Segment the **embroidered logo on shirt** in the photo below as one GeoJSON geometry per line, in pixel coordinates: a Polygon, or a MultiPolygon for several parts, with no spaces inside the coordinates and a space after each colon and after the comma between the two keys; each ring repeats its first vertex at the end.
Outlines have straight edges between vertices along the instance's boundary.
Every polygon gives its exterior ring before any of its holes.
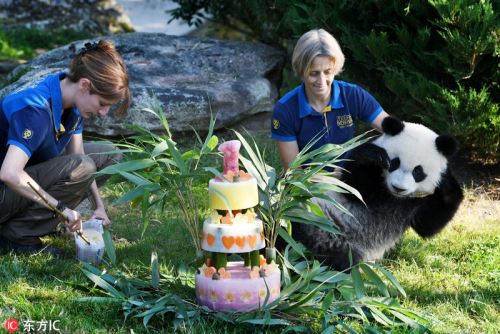
{"type": "Polygon", "coordinates": [[[56,139],[59,140],[60,136],[62,136],[66,131],[65,126],[64,128],[63,124],[60,124],[60,128],[58,132],[56,134],[56,139]]]}
{"type": "Polygon", "coordinates": [[[22,134],[23,139],[30,139],[32,137],[33,133],[33,131],[29,129],[25,129],[23,132],[23,136],[22,134]]]}
{"type": "Polygon", "coordinates": [[[273,127],[275,130],[279,128],[280,124],[278,120],[276,119],[274,119],[273,122],[273,127]]]}
{"type": "Polygon", "coordinates": [[[71,132],[73,132],[77,129],[78,125],[78,122],[76,122],[73,126],[71,130],[71,132]]]}
{"type": "Polygon", "coordinates": [[[349,115],[343,115],[337,116],[337,126],[340,128],[349,127],[353,125],[353,121],[351,115],[347,114],[349,115]]]}

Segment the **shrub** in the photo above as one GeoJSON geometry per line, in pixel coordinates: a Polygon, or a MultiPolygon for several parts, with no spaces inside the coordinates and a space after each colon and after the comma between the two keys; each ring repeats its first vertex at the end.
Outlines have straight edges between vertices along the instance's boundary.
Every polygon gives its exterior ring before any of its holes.
{"type": "Polygon", "coordinates": [[[67,29],[61,29],[49,31],[31,28],[14,28],[16,29],[0,30],[0,60],[30,59],[36,56],[36,49],[49,50],[69,43],[73,41],[92,37],[88,33],[67,29]]]}
{"type": "Polygon", "coordinates": [[[371,92],[385,107],[388,112],[409,121],[419,121],[424,122],[438,132],[452,133],[459,138],[463,147],[471,150],[475,155],[498,161],[499,137],[500,130],[498,105],[499,77],[498,23],[499,2],[460,0],[399,1],[393,0],[343,1],[325,1],[305,2],[297,0],[277,0],[272,2],[261,0],[236,2],[225,0],[211,1],[189,0],[176,0],[180,7],[172,11],[173,17],[186,19],[190,24],[201,24],[201,18],[208,18],[250,32],[253,37],[262,41],[291,51],[298,36],[310,29],[320,27],[326,29],[337,37],[346,54],[347,62],[342,78],[358,83],[371,92]]]}

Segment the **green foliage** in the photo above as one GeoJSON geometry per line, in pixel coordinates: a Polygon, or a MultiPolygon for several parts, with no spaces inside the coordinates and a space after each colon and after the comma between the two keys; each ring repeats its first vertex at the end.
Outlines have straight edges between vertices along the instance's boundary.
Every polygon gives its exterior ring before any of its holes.
{"type": "Polygon", "coordinates": [[[492,104],[488,91],[483,87],[479,92],[471,88],[467,89],[459,85],[458,91],[452,91],[444,89],[441,91],[442,95],[440,100],[433,101],[434,106],[438,112],[433,115],[424,115],[423,120],[429,124],[441,124],[440,128],[452,127],[458,140],[465,145],[471,147],[477,159],[487,161],[488,156],[494,163],[500,149],[500,117],[499,104],[492,104]],[[451,119],[444,119],[438,116],[446,113],[444,109],[451,111],[451,119]]]}
{"type": "Polygon", "coordinates": [[[191,24],[210,13],[215,21],[250,30],[253,38],[291,51],[296,40],[303,33],[314,28],[323,28],[332,33],[339,41],[346,55],[347,63],[342,77],[361,85],[370,91],[385,107],[388,112],[409,121],[424,121],[436,131],[454,134],[461,140],[463,146],[479,156],[498,160],[498,136],[500,132],[498,104],[499,100],[499,35],[499,2],[462,0],[399,1],[395,0],[341,1],[322,1],[306,2],[298,0],[257,1],[237,1],[221,0],[215,1],[179,0],[180,7],[171,11],[174,17],[187,19],[191,24]],[[482,137],[476,136],[476,126],[480,126],[482,137]],[[460,107],[469,109],[458,109],[455,100],[460,100],[460,107]],[[481,108],[475,106],[479,99],[481,108]],[[463,134],[473,134],[469,138],[463,134]],[[494,138],[487,141],[481,138],[494,138]]]}
{"type": "Polygon", "coordinates": [[[36,56],[36,49],[49,50],[69,43],[73,41],[92,37],[88,33],[67,29],[63,29],[48,31],[30,28],[15,28],[17,29],[0,30],[0,60],[30,59],[36,56]]]}
{"type": "Polygon", "coordinates": [[[156,209],[161,211],[168,205],[172,205],[172,199],[175,199],[175,206],[179,208],[182,216],[182,220],[190,235],[197,254],[201,255],[201,239],[200,230],[201,210],[204,209],[199,200],[194,197],[194,180],[204,180],[210,174],[204,170],[200,163],[203,157],[212,152],[218,142],[218,138],[213,135],[214,121],[212,117],[206,138],[203,142],[196,132],[197,146],[187,152],[181,152],[171,134],[168,122],[164,116],[161,104],[153,96],[150,108],[145,108],[141,111],[151,113],[156,116],[163,126],[164,134],[155,134],[141,127],[135,127],[140,134],[132,137],[126,142],[117,144],[123,148],[128,157],[125,161],[108,167],[100,171],[99,174],[117,174],[134,186],[117,200],[116,204],[131,202],[141,210],[143,225],[143,235],[150,223],[151,211],[156,209]]]}
{"type": "Polygon", "coordinates": [[[17,48],[12,47],[4,32],[0,31],[0,60],[13,59],[17,59],[22,57],[23,55],[23,50],[15,49],[17,48]]]}

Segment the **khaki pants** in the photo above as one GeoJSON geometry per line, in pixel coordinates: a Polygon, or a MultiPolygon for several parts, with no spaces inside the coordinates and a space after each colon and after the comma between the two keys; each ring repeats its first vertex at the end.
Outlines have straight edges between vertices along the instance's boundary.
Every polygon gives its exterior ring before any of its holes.
{"type": "MultiPolygon", "coordinates": [[[[39,164],[27,167],[25,171],[46,191],[56,199],[64,202],[68,207],[75,209],[86,196],[93,200],[90,194],[90,186],[94,178],[99,187],[108,178],[104,176],[95,179],[95,172],[120,161],[122,155],[118,153],[101,153],[115,151],[114,145],[95,143],[84,143],[84,149],[87,155],[70,155],[64,154],[39,164]]],[[[0,235],[12,241],[22,244],[30,245],[40,243],[39,237],[51,233],[56,227],[59,222],[58,217],[48,209],[14,192],[0,181],[0,235]]]]}

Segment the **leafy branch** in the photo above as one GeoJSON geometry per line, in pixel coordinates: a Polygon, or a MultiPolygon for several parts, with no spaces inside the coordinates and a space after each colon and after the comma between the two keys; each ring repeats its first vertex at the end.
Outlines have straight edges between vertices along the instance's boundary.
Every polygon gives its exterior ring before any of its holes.
{"type": "Polygon", "coordinates": [[[99,174],[117,174],[133,185],[133,188],[116,200],[115,205],[130,202],[141,207],[143,226],[143,235],[149,224],[151,210],[155,208],[162,210],[174,200],[181,213],[182,221],[189,233],[198,255],[201,255],[200,212],[203,208],[193,195],[193,180],[202,179],[210,175],[201,167],[200,162],[204,156],[212,152],[217,145],[219,139],[213,133],[215,121],[211,116],[207,137],[203,142],[195,131],[198,146],[183,153],[179,149],[171,134],[169,125],[163,113],[161,105],[154,103],[152,108],[145,108],[141,111],[151,113],[159,119],[165,131],[161,134],[156,134],[140,127],[134,127],[139,134],[133,137],[127,142],[118,144],[128,156],[128,160],[108,167],[100,171],[99,174]]]}

